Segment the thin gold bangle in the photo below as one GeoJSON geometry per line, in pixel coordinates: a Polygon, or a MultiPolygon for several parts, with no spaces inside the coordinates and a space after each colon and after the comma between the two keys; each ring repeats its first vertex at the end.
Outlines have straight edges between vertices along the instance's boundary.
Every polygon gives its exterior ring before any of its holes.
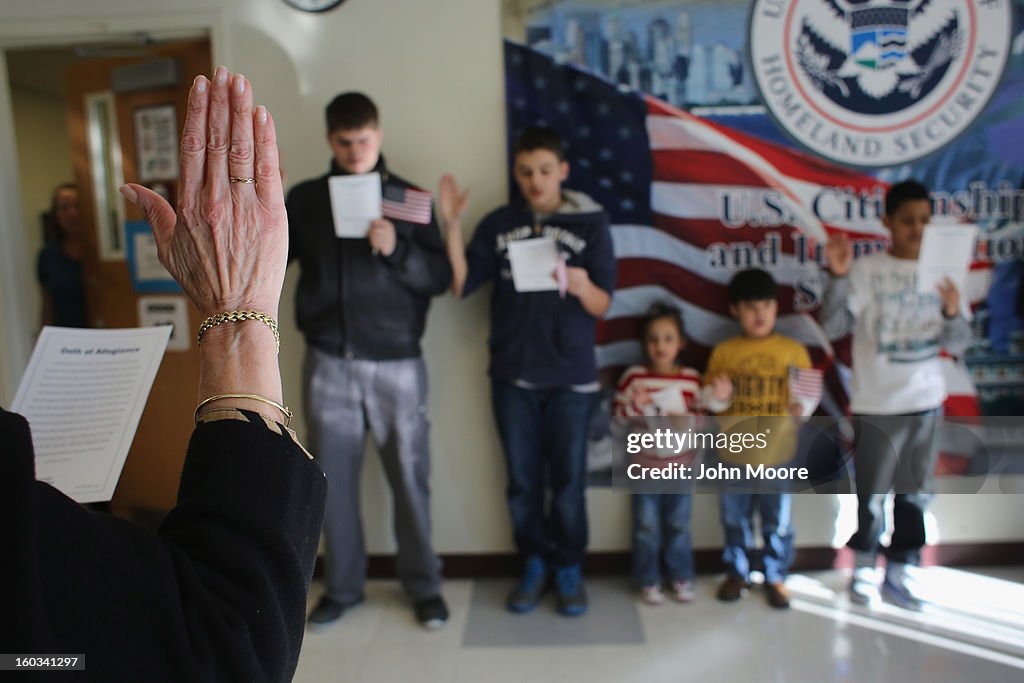
{"type": "Polygon", "coordinates": [[[215,401],[223,399],[249,399],[259,401],[270,405],[281,411],[285,418],[285,426],[288,427],[293,416],[292,411],[286,406],[273,400],[263,396],[255,394],[241,393],[228,393],[226,394],[220,394],[209,397],[200,402],[197,406],[194,413],[194,421],[197,425],[200,417],[200,410],[205,406],[215,401]]]}
{"type": "MultiPolygon", "coordinates": [[[[242,417],[240,413],[243,409],[235,408],[207,408],[198,415],[198,420],[203,420],[205,423],[213,414],[224,414],[234,416],[239,419],[242,417]]],[[[260,416],[265,420],[277,424],[281,423],[278,419],[258,410],[244,409],[250,412],[252,412],[260,416]]]]}

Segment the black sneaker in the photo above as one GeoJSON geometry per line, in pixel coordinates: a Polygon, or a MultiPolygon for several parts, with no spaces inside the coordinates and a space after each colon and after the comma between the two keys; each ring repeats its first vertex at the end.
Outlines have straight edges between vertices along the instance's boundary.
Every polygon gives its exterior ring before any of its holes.
{"type": "Polygon", "coordinates": [[[561,615],[573,617],[582,615],[587,611],[588,602],[580,566],[578,564],[558,568],[555,573],[555,583],[557,591],[557,610],[561,615]]]}
{"type": "Polygon", "coordinates": [[[347,603],[342,603],[326,597],[321,598],[318,604],[310,614],[308,618],[309,628],[314,631],[322,630],[336,623],[345,612],[348,609],[362,602],[364,598],[361,596],[354,601],[347,603]]]}
{"type": "Polygon", "coordinates": [[[434,630],[442,628],[447,622],[449,617],[448,609],[444,600],[440,595],[436,595],[416,601],[414,607],[416,618],[420,625],[427,629],[434,630]]]}
{"type": "Polygon", "coordinates": [[[528,612],[537,606],[547,588],[548,580],[547,568],[542,558],[534,555],[526,558],[522,575],[517,583],[510,592],[507,598],[506,606],[509,611],[520,614],[528,612]]]}

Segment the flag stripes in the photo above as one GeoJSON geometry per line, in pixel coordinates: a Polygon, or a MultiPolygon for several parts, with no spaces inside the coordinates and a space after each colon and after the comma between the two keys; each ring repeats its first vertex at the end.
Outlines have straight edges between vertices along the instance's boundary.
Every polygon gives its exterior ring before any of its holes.
{"type": "Polygon", "coordinates": [[[422,224],[429,224],[432,216],[432,194],[426,191],[392,186],[386,186],[383,193],[382,202],[382,215],[387,218],[422,224]]]}

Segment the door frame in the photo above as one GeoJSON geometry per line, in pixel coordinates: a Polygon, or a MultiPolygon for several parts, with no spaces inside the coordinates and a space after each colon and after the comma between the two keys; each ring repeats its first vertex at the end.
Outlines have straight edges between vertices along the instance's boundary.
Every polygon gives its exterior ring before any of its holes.
{"type": "Polygon", "coordinates": [[[213,64],[223,64],[228,53],[225,10],[187,11],[170,13],[106,14],[76,18],[55,18],[24,20],[4,20],[0,25],[0,148],[11,152],[0,155],[0,406],[9,407],[34,345],[34,334],[38,324],[38,311],[29,310],[26,299],[18,294],[36,286],[32,255],[28,254],[22,217],[20,174],[16,150],[12,100],[6,58],[6,50],[89,44],[145,33],[159,40],[168,40],[205,35],[209,40],[213,64]]]}

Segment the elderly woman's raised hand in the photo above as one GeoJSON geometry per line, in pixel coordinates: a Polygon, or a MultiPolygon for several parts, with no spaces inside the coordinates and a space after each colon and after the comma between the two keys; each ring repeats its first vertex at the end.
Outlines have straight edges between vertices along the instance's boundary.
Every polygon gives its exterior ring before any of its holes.
{"type": "Polygon", "coordinates": [[[180,170],[177,213],[156,193],[135,183],[121,187],[123,195],[142,209],[153,231],[161,263],[179,283],[205,320],[199,329],[200,353],[197,422],[207,411],[229,409],[255,410],[274,420],[289,420],[290,412],[284,407],[277,354],[277,318],[280,295],[287,263],[288,233],[274,122],[264,106],[253,109],[251,84],[241,75],[231,75],[224,67],[218,67],[211,81],[203,76],[196,77],[190,92],[180,148],[180,170]]]}
{"type": "Polygon", "coordinates": [[[218,67],[211,81],[200,74],[191,88],[180,148],[181,169],[176,212],[157,193],[134,183],[122,187],[123,196],[141,208],[152,227],[160,260],[205,317],[228,311],[252,309],[276,318],[287,261],[287,217],[283,198],[274,120],[263,105],[253,109],[252,87],[242,74],[231,75],[224,67],[218,67]]]}

